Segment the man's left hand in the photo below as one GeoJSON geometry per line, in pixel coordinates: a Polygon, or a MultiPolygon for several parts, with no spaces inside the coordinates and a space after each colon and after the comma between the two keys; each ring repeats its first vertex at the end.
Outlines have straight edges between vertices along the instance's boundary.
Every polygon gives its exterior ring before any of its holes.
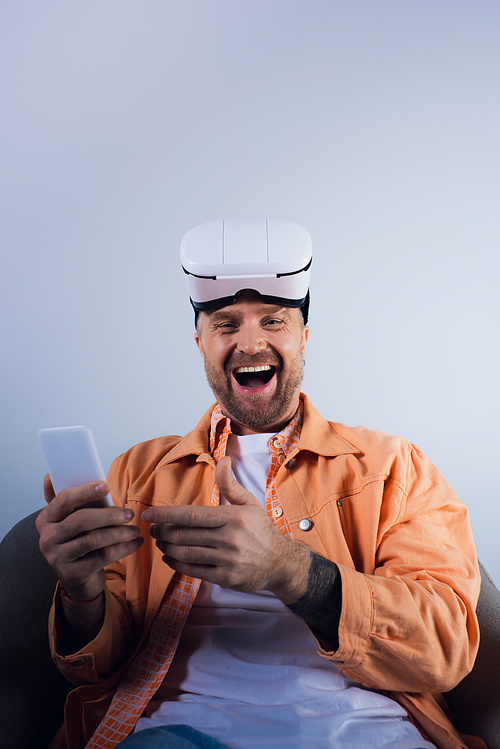
{"type": "Polygon", "coordinates": [[[163,559],[171,568],[184,574],[239,591],[252,592],[265,589],[271,591],[286,604],[294,603],[306,592],[311,556],[309,548],[285,537],[276,527],[255,497],[237,482],[231,470],[230,457],[223,457],[217,464],[215,478],[222,499],[230,503],[213,507],[190,505],[158,507],[148,509],[141,515],[144,520],[153,524],[148,531],[164,555],[163,559]]]}

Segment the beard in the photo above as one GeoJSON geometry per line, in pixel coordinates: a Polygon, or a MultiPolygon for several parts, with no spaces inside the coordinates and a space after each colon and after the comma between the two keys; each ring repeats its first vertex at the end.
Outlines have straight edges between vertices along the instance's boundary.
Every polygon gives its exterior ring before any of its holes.
{"type": "MultiPolygon", "coordinates": [[[[251,429],[266,431],[266,428],[283,422],[287,417],[291,418],[290,409],[300,390],[303,378],[303,353],[299,350],[290,364],[286,375],[283,370],[283,361],[279,356],[279,363],[276,367],[276,387],[273,394],[247,392],[243,398],[233,388],[231,372],[234,366],[240,366],[239,362],[230,366],[227,361],[224,371],[217,370],[205,356],[205,370],[208,382],[225,415],[229,418],[251,429]]],[[[260,365],[255,356],[252,361],[244,364],[260,365]]]]}

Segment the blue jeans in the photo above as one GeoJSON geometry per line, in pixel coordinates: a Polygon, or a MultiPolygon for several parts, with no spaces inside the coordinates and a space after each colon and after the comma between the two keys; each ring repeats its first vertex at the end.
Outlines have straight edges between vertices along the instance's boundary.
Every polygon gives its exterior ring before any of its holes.
{"type": "Polygon", "coordinates": [[[210,736],[186,725],[174,725],[172,726],[161,726],[140,731],[129,736],[120,743],[119,747],[125,749],[229,749],[229,748],[210,736]]]}

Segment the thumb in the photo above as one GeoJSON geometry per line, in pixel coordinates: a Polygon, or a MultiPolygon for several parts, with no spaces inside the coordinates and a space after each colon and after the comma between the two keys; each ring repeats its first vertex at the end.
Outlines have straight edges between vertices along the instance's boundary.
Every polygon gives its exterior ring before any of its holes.
{"type": "Polygon", "coordinates": [[[243,487],[236,479],[231,469],[231,460],[228,456],[224,456],[218,461],[215,472],[215,481],[219,489],[220,496],[232,504],[245,505],[258,505],[260,508],[260,504],[256,497],[243,487]]]}
{"type": "Polygon", "coordinates": [[[53,500],[55,496],[55,492],[49,474],[44,477],[43,488],[44,486],[44,495],[45,501],[49,504],[53,500]]]}

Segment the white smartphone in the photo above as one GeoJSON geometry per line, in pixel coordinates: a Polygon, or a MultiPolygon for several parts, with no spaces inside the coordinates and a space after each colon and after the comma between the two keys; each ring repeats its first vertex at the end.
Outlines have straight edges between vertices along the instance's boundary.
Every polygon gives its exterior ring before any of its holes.
{"type": "MultiPolygon", "coordinates": [[[[82,425],[74,426],[41,429],[37,434],[43,451],[54,490],[56,495],[65,489],[96,481],[107,481],[92,432],[88,427],[82,425]]],[[[85,506],[100,507],[110,506],[113,504],[110,493],[105,497],[92,502],[85,506]]]]}

